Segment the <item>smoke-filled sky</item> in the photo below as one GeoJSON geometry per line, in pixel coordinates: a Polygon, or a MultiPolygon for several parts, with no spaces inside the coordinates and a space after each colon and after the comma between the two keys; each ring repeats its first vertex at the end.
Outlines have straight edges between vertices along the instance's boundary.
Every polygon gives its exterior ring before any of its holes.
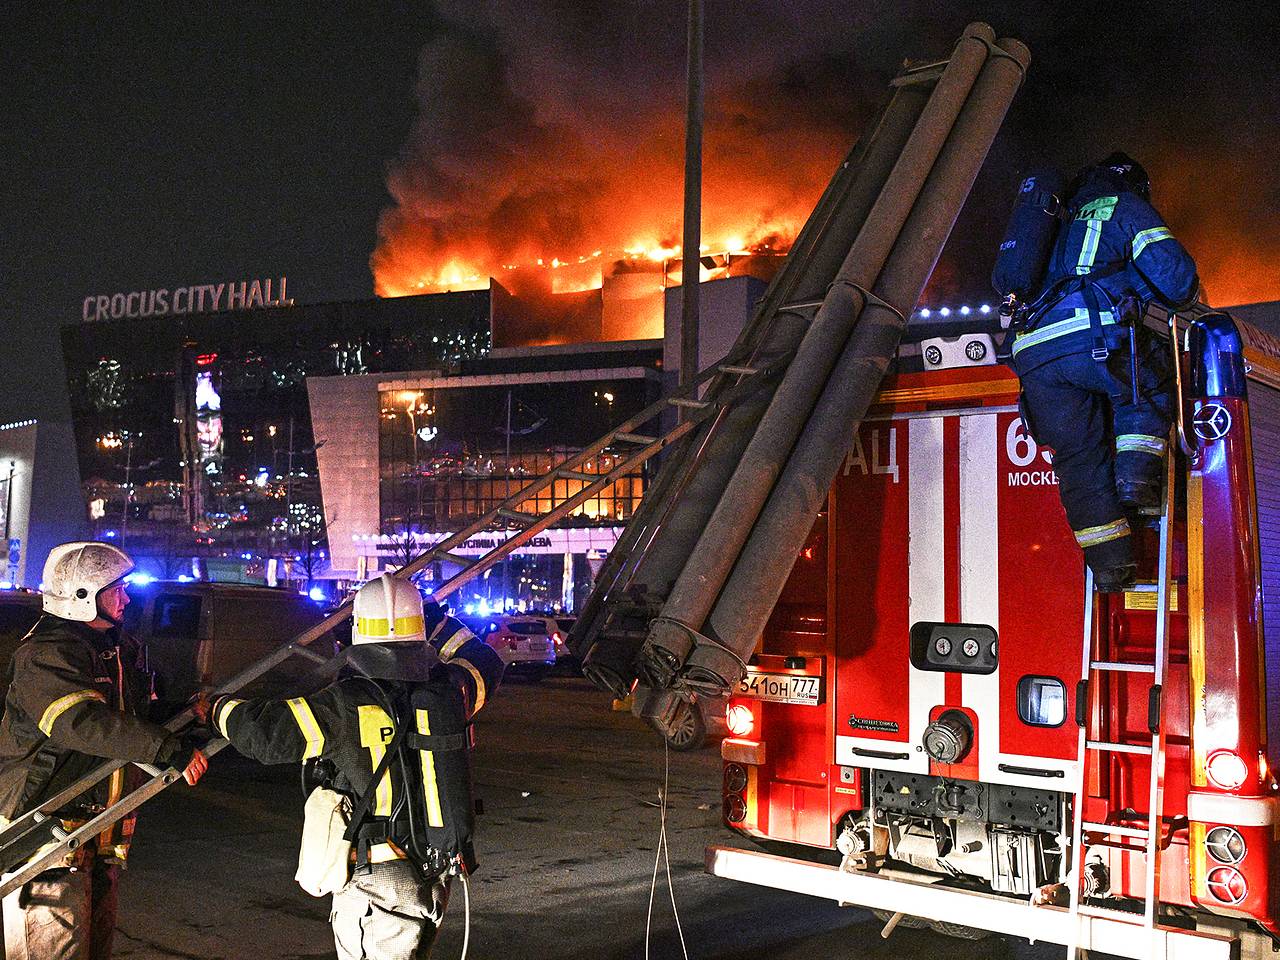
{"type": "MultiPolygon", "coordinates": [[[[6,5],[0,31],[8,74],[0,128],[5,166],[2,238],[0,421],[64,410],[55,328],[78,318],[84,295],[288,274],[290,294],[305,302],[368,297],[378,272],[478,243],[499,260],[589,254],[601,243],[666,245],[678,236],[684,24],[684,0],[440,0],[409,5],[298,4],[190,6],[134,4],[41,11],[6,5]]],[[[1018,174],[1030,163],[1052,161],[1069,169],[1123,147],[1151,171],[1156,203],[1196,257],[1214,303],[1280,298],[1280,191],[1274,156],[1280,133],[1280,71],[1275,69],[1280,17],[1276,4],[926,2],[707,0],[707,230],[720,239],[760,240],[775,224],[794,228],[879,101],[902,60],[945,56],[965,22],[981,18],[1030,45],[1032,68],[935,279],[937,295],[980,295],[1018,174]]]]}

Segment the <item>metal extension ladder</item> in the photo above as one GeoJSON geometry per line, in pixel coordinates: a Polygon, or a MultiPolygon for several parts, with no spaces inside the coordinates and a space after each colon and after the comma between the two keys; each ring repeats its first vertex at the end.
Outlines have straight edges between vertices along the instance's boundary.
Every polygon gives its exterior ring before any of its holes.
{"type": "Polygon", "coordinates": [[[1078,763],[1079,778],[1073,802],[1073,828],[1071,837],[1070,912],[1068,960],[1087,959],[1088,953],[1080,944],[1081,917],[1096,917],[1131,923],[1149,932],[1148,957],[1161,959],[1159,927],[1159,873],[1166,757],[1165,727],[1162,715],[1162,692],[1169,663],[1169,629],[1171,606],[1172,527],[1174,518],[1176,446],[1170,445],[1167,455],[1165,498],[1159,521],[1159,553],[1156,583],[1134,585],[1129,592],[1155,594],[1155,646],[1153,662],[1136,662],[1098,659],[1097,649],[1106,627],[1096,623],[1097,594],[1091,573],[1086,566],[1082,669],[1082,678],[1076,694],[1076,711],[1079,728],[1078,763]],[[1084,811],[1089,785],[1091,763],[1096,764],[1101,780],[1111,755],[1124,753],[1151,757],[1146,827],[1085,820],[1084,811]],[[1135,743],[1096,739],[1091,732],[1091,703],[1096,681],[1106,674],[1121,676],[1134,673],[1151,675],[1148,699],[1149,742],[1135,743]],[[1083,902],[1088,892],[1084,889],[1090,852],[1095,846],[1142,854],[1146,863],[1142,914],[1083,902]]]}
{"type": "MultiPolygon", "coordinates": [[[[707,420],[762,387],[783,370],[791,357],[782,357],[769,364],[754,366],[732,354],[699,374],[690,384],[648,406],[542,477],[536,479],[459,532],[423,552],[394,574],[407,580],[438,559],[458,564],[463,568],[434,590],[435,598],[446,597],[526,543],[531,538],[707,420]],[[476,558],[451,553],[452,549],[495,524],[519,523],[519,533],[476,558]],[[555,501],[555,482],[568,480],[581,485],[544,513],[523,512],[519,507],[549,490],[555,501]],[[617,443],[629,448],[605,474],[588,473],[583,468],[602,451],[617,443]],[[636,433],[673,406],[683,415],[666,433],[651,435],[636,433]],[[700,400],[699,391],[716,377],[719,389],[700,400]]],[[[65,830],[53,814],[129,763],[108,760],[0,831],[0,872],[7,874],[0,886],[1,898],[44,871],[61,865],[67,855],[181,778],[181,772],[141,763],[132,764],[147,775],[147,781],[73,830],[65,830]]],[[[310,644],[351,617],[350,601],[269,656],[220,686],[215,695],[234,694],[290,658],[301,657],[313,661],[317,670],[335,672],[340,663],[309,648],[310,644]]],[[[188,729],[195,718],[189,709],[172,718],[165,727],[175,733],[188,729]]],[[[225,739],[215,738],[203,750],[210,758],[227,745],[225,739]]]]}

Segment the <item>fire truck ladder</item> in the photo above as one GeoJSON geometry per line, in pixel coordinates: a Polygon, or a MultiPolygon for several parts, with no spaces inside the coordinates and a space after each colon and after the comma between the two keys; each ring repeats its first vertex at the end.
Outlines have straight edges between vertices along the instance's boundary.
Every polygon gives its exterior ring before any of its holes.
{"type": "Polygon", "coordinates": [[[1068,960],[1087,956],[1088,943],[1080,943],[1081,918],[1097,917],[1139,925],[1149,933],[1149,957],[1164,957],[1159,926],[1159,877],[1165,767],[1165,728],[1162,718],[1162,690],[1169,663],[1168,641],[1171,604],[1172,546],[1170,534],[1174,519],[1176,446],[1171,444],[1167,455],[1165,497],[1159,521],[1159,551],[1156,583],[1137,583],[1128,591],[1155,594],[1155,643],[1152,663],[1097,659],[1106,624],[1097,622],[1097,593],[1091,572],[1086,566],[1082,674],[1076,693],[1076,717],[1079,728],[1078,762],[1079,780],[1074,800],[1070,886],[1071,942],[1068,947],[1068,960]],[[1109,757],[1116,754],[1150,756],[1149,800],[1144,828],[1111,822],[1122,817],[1108,814],[1105,822],[1093,822],[1084,817],[1092,769],[1096,769],[1099,783],[1109,767],[1109,757]],[[1105,674],[1151,674],[1147,716],[1149,742],[1097,739],[1091,729],[1096,718],[1092,707],[1105,674]],[[1102,906],[1095,902],[1107,892],[1100,880],[1108,864],[1100,858],[1089,862],[1088,857],[1095,846],[1143,855],[1146,863],[1142,914],[1102,906]]]}
{"type": "MultiPolygon", "coordinates": [[[[689,385],[647,407],[528,485],[465,528],[423,552],[394,575],[409,579],[435,561],[446,561],[462,568],[434,590],[434,597],[445,598],[596,495],[707,420],[770,382],[790,362],[789,354],[766,364],[753,365],[733,354],[700,373],[689,385]],[[520,532],[476,558],[452,552],[468,539],[496,525],[519,524],[520,532]],[[683,416],[665,433],[650,435],[637,432],[674,406],[683,416]],[[587,469],[599,454],[612,446],[624,449],[608,473],[596,473],[587,469]],[[552,499],[554,507],[543,514],[518,509],[539,497],[552,499]],[[718,376],[726,387],[712,397],[698,399],[699,389],[718,376]],[[563,497],[557,496],[556,483],[565,484],[563,497]]],[[[67,856],[181,778],[181,771],[134,763],[149,779],[115,803],[95,812],[89,821],[72,828],[54,815],[129,763],[108,760],[0,831],[0,873],[7,874],[0,886],[1,898],[46,870],[62,866],[67,856]]],[[[269,656],[220,686],[216,695],[235,694],[293,656],[312,660],[319,671],[336,669],[335,660],[308,648],[311,643],[351,617],[350,601],[269,656]]],[[[189,709],[170,720],[165,727],[176,734],[190,727],[195,717],[189,709]]],[[[226,739],[215,738],[203,750],[210,758],[227,745],[226,739]]]]}

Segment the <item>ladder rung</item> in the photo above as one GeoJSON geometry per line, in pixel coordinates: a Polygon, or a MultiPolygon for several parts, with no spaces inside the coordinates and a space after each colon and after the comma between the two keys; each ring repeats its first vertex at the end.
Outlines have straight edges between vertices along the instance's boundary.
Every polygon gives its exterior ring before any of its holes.
{"type": "Polygon", "coordinates": [[[155,765],[143,763],[135,763],[134,765],[140,770],[152,778],[162,776],[163,771],[155,765]]]}
{"type": "Polygon", "coordinates": [[[1090,666],[1092,670],[1119,672],[1142,673],[1149,673],[1154,674],[1155,668],[1154,664],[1114,661],[1091,661],[1090,666]]]}
{"type": "Polygon", "coordinates": [[[647,446],[655,442],[659,438],[651,436],[629,433],[616,433],[615,439],[625,442],[643,446],[647,446]]]}
{"type": "Polygon", "coordinates": [[[499,517],[528,525],[542,519],[542,515],[526,513],[510,508],[499,508],[496,512],[499,517]]]}
{"type": "Polygon", "coordinates": [[[674,406],[696,409],[702,409],[710,406],[709,402],[692,398],[678,397],[671,397],[667,401],[674,406]]]}
{"type": "Polygon", "coordinates": [[[753,367],[730,364],[723,364],[718,367],[720,372],[729,374],[749,376],[758,373],[758,369],[753,367]]]}
{"type": "Polygon", "coordinates": [[[804,311],[815,310],[820,307],[824,301],[817,300],[815,301],[796,302],[782,305],[777,312],[782,313],[792,312],[797,313],[804,311]]]}
{"type": "Polygon", "coordinates": [[[1149,745],[1138,745],[1113,742],[1089,740],[1085,745],[1090,749],[1100,751],[1118,753],[1126,753],[1151,756],[1153,748],[1149,745]]]}
{"type": "Polygon", "coordinates": [[[1082,822],[1081,827],[1085,831],[1109,834],[1109,835],[1136,838],[1145,840],[1149,838],[1149,833],[1146,829],[1092,822],[1082,822]]]}
{"type": "Polygon", "coordinates": [[[561,469],[556,471],[557,476],[561,478],[575,480],[589,483],[593,483],[600,479],[601,475],[584,473],[584,472],[567,469],[561,469]]]}

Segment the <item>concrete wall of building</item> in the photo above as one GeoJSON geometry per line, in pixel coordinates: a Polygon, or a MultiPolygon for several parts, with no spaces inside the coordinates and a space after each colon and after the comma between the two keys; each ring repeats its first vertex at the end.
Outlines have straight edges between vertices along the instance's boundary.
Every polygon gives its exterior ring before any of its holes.
{"type": "Polygon", "coordinates": [[[11,550],[9,543],[0,543],[0,581],[33,588],[38,587],[45,558],[53,547],[63,542],[88,538],[89,530],[80,488],[71,421],[26,421],[0,425],[0,523],[10,542],[16,542],[16,549],[11,550]]]}
{"type": "MultiPolygon", "coordinates": [[[[740,276],[700,283],[699,370],[725,356],[752,313],[758,300],[764,295],[767,285],[764,281],[748,276],[740,276]]],[[[673,286],[665,291],[663,368],[672,386],[679,377],[681,335],[681,286],[673,286]]]]}
{"type": "Polygon", "coordinates": [[[356,570],[357,555],[352,537],[358,533],[378,532],[379,401],[377,376],[348,376],[342,377],[308,378],[307,383],[315,441],[320,445],[316,451],[328,537],[331,567],[338,572],[356,570]]]}

